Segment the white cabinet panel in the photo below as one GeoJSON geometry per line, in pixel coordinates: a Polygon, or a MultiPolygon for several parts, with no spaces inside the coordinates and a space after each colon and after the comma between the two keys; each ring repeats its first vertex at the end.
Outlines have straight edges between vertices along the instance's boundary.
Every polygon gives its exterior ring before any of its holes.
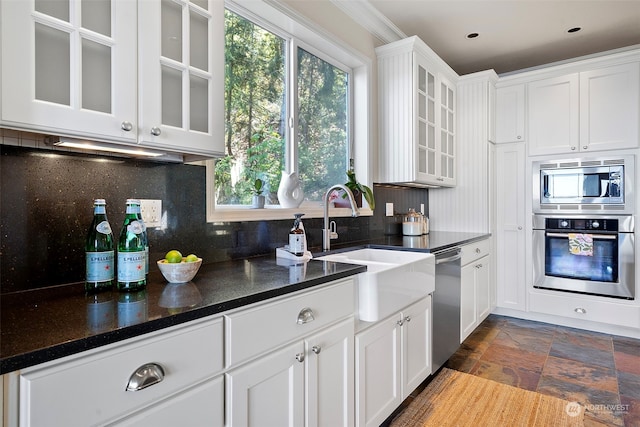
{"type": "Polygon", "coordinates": [[[389,183],[430,184],[440,186],[456,186],[457,129],[456,122],[457,106],[456,93],[457,75],[451,70],[445,70],[446,66],[440,66],[441,60],[417,36],[377,48],[380,106],[379,110],[380,160],[379,181],[389,183]]]}
{"type": "Polygon", "coordinates": [[[119,427],[173,427],[184,424],[187,420],[187,425],[219,427],[224,426],[224,386],[223,375],[215,379],[183,392],[138,414],[129,415],[122,420],[112,425],[119,427]]]}
{"type": "Polygon", "coordinates": [[[295,427],[304,425],[304,347],[301,341],[272,352],[268,353],[254,361],[231,371],[226,374],[227,399],[226,403],[227,423],[232,426],[284,426],[295,427]]]}
{"type": "Polygon", "coordinates": [[[356,426],[379,426],[402,402],[419,385],[431,374],[432,338],[432,326],[431,295],[411,305],[395,315],[380,322],[356,335],[356,426]]]}
{"type": "Polygon", "coordinates": [[[638,147],[639,142],[638,137],[640,110],[640,63],[632,63],[580,73],[580,144],[582,150],[605,150],[631,148],[638,147]]]}
{"type": "Polygon", "coordinates": [[[46,8],[47,3],[33,0],[1,1],[2,79],[2,125],[23,129],[36,129],[51,133],[58,133],[135,143],[137,118],[136,101],[136,3],[111,0],[102,3],[104,10],[91,10],[89,2],[72,1],[66,4],[60,2],[58,8],[46,8]],[[81,15],[86,9],[91,14],[105,13],[108,19],[106,28],[81,21],[81,15]],[[131,131],[123,130],[124,123],[131,123],[131,131]]]}
{"type": "Polygon", "coordinates": [[[488,315],[491,309],[491,299],[490,276],[491,260],[490,253],[490,239],[485,239],[474,243],[463,246],[462,251],[460,318],[460,342],[463,342],[488,315]]]}
{"type": "Polygon", "coordinates": [[[525,140],[525,84],[511,86],[498,88],[496,91],[496,143],[521,142],[525,140]]]}
{"type": "Polygon", "coordinates": [[[579,73],[541,80],[528,83],[528,106],[529,150],[530,155],[565,153],[579,150],[579,73]]]}
{"type": "Polygon", "coordinates": [[[358,408],[356,412],[356,426],[377,427],[402,403],[401,390],[401,356],[400,329],[398,325],[399,316],[394,316],[379,323],[362,333],[356,335],[356,400],[358,408]]]}
{"type": "Polygon", "coordinates": [[[306,394],[307,400],[306,427],[344,427],[353,426],[355,418],[354,385],[354,322],[351,318],[324,330],[305,340],[306,360],[306,394]]]}
{"type": "Polygon", "coordinates": [[[525,310],[526,288],[526,279],[525,266],[526,258],[525,225],[525,198],[527,194],[525,187],[525,161],[526,157],[524,144],[512,143],[498,146],[496,150],[496,270],[497,306],[518,310],[525,310]]]}
{"type": "MultiPolygon", "coordinates": [[[[154,337],[116,344],[88,356],[73,356],[69,360],[22,370],[20,377],[20,426],[49,426],[53,425],[76,426],[97,425],[122,416],[128,412],[136,411],[175,394],[222,371],[223,365],[223,339],[222,318],[180,327],[154,337]],[[129,379],[138,368],[148,363],[161,365],[165,373],[161,381],[136,391],[126,391],[129,379]],[[182,351],[190,348],[197,348],[197,351],[182,351]]],[[[171,405],[168,399],[165,406],[171,405]]]]}

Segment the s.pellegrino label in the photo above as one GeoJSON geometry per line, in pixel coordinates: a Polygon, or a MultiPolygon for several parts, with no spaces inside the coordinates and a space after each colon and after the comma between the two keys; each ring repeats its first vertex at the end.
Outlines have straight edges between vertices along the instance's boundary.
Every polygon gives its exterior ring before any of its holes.
{"type": "Polygon", "coordinates": [[[114,246],[114,239],[111,228],[106,216],[106,203],[104,199],[95,199],[94,204],[94,216],[90,227],[87,234],[85,245],[85,269],[86,273],[85,280],[85,292],[92,293],[111,290],[114,284],[114,275],[115,271],[114,266],[115,257],[114,246]]]}
{"type": "Polygon", "coordinates": [[[145,243],[143,234],[144,226],[142,222],[137,219],[138,202],[133,199],[128,199],[126,203],[126,211],[122,229],[119,237],[117,263],[118,268],[117,279],[117,287],[119,291],[132,292],[146,288],[146,276],[145,272],[146,252],[145,243]]]}

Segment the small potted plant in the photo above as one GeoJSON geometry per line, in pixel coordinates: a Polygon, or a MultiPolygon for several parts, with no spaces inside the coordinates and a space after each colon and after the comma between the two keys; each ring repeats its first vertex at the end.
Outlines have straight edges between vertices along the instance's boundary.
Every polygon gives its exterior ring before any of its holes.
{"type": "MultiPolygon", "coordinates": [[[[355,175],[355,171],[353,169],[349,169],[346,173],[349,180],[345,184],[346,187],[350,189],[354,196],[354,198],[358,207],[362,207],[362,197],[364,197],[372,211],[375,207],[375,201],[373,192],[371,188],[358,182],[355,175]]],[[[334,205],[338,207],[349,207],[349,203],[348,200],[340,200],[347,198],[347,193],[342,192],[341,196],[339,195],[334,201],[334,205]]]]}
{"type": "Polygon", "coordinates": [[[262,193],[264,188],[264,182],[261,178],[256,178],[253,184],[253,189],[252,208],[259,209],[264,208],[265,202],[265,197],[262,193]]]}

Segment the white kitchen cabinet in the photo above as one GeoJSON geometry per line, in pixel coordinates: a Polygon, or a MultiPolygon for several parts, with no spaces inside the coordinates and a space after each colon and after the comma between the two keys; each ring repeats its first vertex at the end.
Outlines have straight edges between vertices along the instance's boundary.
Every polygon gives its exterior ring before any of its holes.
{"type": "Polygon", "coordinates": [[[224,377],[220,376],[212,380],[207,381],[199,385],[181,392],[177,395],[159,403],[139,413],[131,414],[113,424],[118,427],[174,427],[183,423],[188,419],[188,425],[199,426],[224,426],[224,408],[222,404],[224,400],[224,377]]]}
{"type": "Polygon", "coordinates": [[[402,402],[407,396],[431,374],[431,347],[432,327],[431,296],[428,296],[398,313],[377,323],[356,335],[356,426],[379,426],[402,402]]]}
{"type": "Polygon", "coordinates": [[[380,107],[379,111],[380,153],[379,182],[423,185],[456,186],[456,90],[457,76],[429,47],[416,37],[412,37],[377,48],[380,107]]]}
{"type": "Polygon", "coordinates": [[[139,73],[139,144],[150,147],[171,150],[179,149],[187,153],[208,155],[224,153],[224,4],[223,0],[159,1],[145,1],[138,1],[139,73]]]}
{"type": "Polygon", "coordinates": [[[496,209],[496,278],[497,298],[496,305],[500,307],[524,311],[526,307],[526,288],[527,284],[525,271],[526,255],[525,198],[529,194],[526,190],[526,146],[522,143],[502,144],[496,147],[496,198],[497,202],[496,209]]]}
{"type": "Polygon", "coordinates": [[[207,420],[206,425],[220,425],[224,413],[223,390],[223,326],[221,317],[212,320],[196,321],[154,334],[149,337],[137,338],[103,347],[98,349],[22,370],[19,374],[19,425],[23,427],[60,425],[69,426],[82,426],[130,423],[129,417],[139,421],[136,425],[170,426],[176,424],[171,420],[207,420]],[[149,386],[127,391],[135,373],[149,386]],[[158,373],[159,366],[164,373],[158,373]]]}
{"type": "Polygon", "coordinates": [[[136,3],[111,1],[99,2],[83,2],[74,0],[54,2],[22,1],[1,1],[2,79],[2,126],[36,130],[48,133],[108,139],[126,143],[135,143],[137,134],[136,85],[136,3]]]}
{"type": "Polygon", "coordinates": [[[352,426],[354,422],[354,331],[355,295],[353,279],[348,279],[324,288],[227,314],[227,362],[230,369],[226,375],[226,402],[227,424],[233,426],[269,425],[288,426],[352,426]]]}
{"type": "Polygon", "coordinates": [[[640,87],[640,63],[636,62],[622,65],[608,67],[580,73],[580,150],[607,150],[631,148],[639,147],[640,87]]]}
{"type": "Polygon", "coordinates": [[[519,84],[511,86],[501,87],[496,90],[496,134],[495,143],[521,142],[525,141],[525,84],[519,84]]]}
{"type": "Polygon", "coordinates": [[[564,153],[578,150],[579,144],[579,73],[574,73],[569,75],[550,78],[532,82],[527,85],[528,101],[529,155],[564,153]]]}
{"type": "Polygon", "coordinates": [[[635,62],[533,81],[527,85],[529,144],[529,155],[570,153],[632,148],[638,147],[638,118],[640,110],[640,64],[635,62]]]}
{"type": "Polygon", "coordinates": [[[489,314],[491,310],[490,278],[490,243],[489,238],[472,244],[462,246],[461,274],[460,331],[460,342],[463,342],[489,314]]]}
{"type": "Polygon", "coordinates": [[[554,315],[581,321],[594,322],[631,328],[640,329],[640,317],[638,313],[638,306],[632,301],[623,301],[617,302],[610,298],[586,295],[572,294],[554,291],[531,289],[529,293],[529,310],[533,312],[554,315]]]}
{"type": "Polygon", "coordinates": [[[8,127],[56,135],[153,148],[163,151],[207,157],[225,152],[223,142],[224,8],[223,1],[213,0],[174,2],[170,1],[107,1],[95,2],[68,0],[53,2],[25,0],[2,2],[2,102],[1,125],[8,127]]]}

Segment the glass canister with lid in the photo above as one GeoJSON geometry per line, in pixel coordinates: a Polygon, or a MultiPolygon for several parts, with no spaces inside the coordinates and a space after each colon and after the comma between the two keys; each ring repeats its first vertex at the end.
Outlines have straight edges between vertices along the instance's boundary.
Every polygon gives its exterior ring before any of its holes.
{"type": "Polygon", "coordinates": [[[414,208],[409,208],[408,213],[404,217],[402,225],[403,235],[412,236],[419,236],[423,234],[423,216],[416,212],[414,208]]]}

